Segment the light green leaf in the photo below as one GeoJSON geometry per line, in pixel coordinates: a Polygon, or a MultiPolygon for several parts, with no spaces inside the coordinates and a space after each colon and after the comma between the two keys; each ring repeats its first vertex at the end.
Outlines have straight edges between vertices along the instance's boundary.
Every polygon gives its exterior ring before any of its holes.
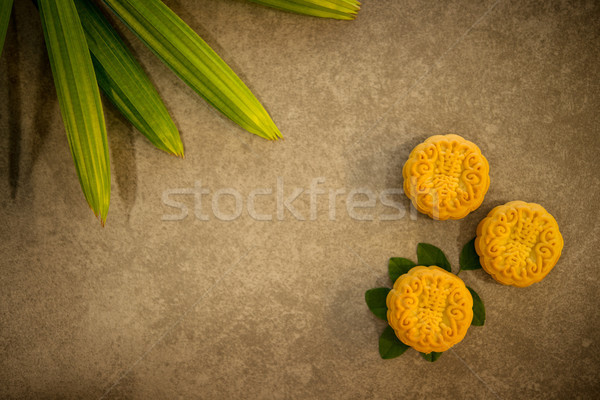
{"type": "Polygon", "coordinates": [[[222,113],[248,131],[266,139],[275,140],[282,135],[264,108],[247,87],[229,67],[198,35],[164,4],[158,0],[103,0],[143,42],[188,85],[222,113]]]}
{"type": "Polygon", "coordinates": [[[414,262],[405,258],[395,257],[390,258],[388,266],[388,271],[390,278],[393,284],[401,275],[406,274],[411,269],[417,265],[414,262]]]}
{"type": "Polygon", "coordinates": [[[263,5],[285,11],[319,17],[346,20],[351,20],[355,18],[360,8],[360,2],[353,0],[250,0],[250,1],[263,5]]]}
{"type": "Polygon", "coordinates": [[[380,337],[379,342],[379,352],[382,359],[392,359],[397,357],[403,354],[409,347],[398,339],[394,332],[394,330],[388,325],[383,332],[380,337]]]}
{"type": "Polygon", "coordinates": [[[101,224],[105,222],[109,206],[110,196],[110,167],[105,125],[100,97],[93,66],[83,30],[73,0],[38,0],[39,7],[45,39],[59,102],[68,140],[81,186],[87,201],[94,213],[100,216],[101,224]]]}
{"type": "Polygon", "coordinates": [[[475,246],[475,238],[474,238],[466,244],[463,248],[460,255],[459,261],[461,270],[474,270],[482,268],[479,256],[476,251],[475,246]]]}
{"type": "Polygon", "coordinates": [[[420,353],[422,357],[426,360],[430,362],[434,362],[438,360],[441,356],[444,353],[440,352],[433,352],[429,353],[420,353]]]}
{"type": "Polygon", "coordinates": [[[178,156],[183,156],[183,146],[178,131],[158,93],[141,67],[131,54],[118,34],[101,13],[99,9],[89,0],[74,0],[86,35],[96,73],[98,84],[105,94],[127,119],[159,149],[178,156]]]}
{"type": "Polygon", "coordinates": [[[0,56],[1,56],[4,43],[7,31],[11,13],[13,4],[13,0],[0,0],[0,56]]]}
{"type": "Polygon", "coordinates": [[[450,272],[451,272],[451,266],[443,252],[438,248],[430,244],[424,243],[419,243],[417,249],[418,263],[419,265],[428,266],[435,265],[450,272]]]}
{"type": "Polygon", "coordinates": [[[386,300],[387,296],[391,289],[387,288],[377,288],[366,291],[365,296],[365,300],[370,310],[379,318],[383,320],[387,321],[387,309],[386,300]]]}
{"type": "Polygon", "coordinates": [[[467,288],[470,292],[472,296],[473,300],[473,319],[471,325],[478,326],[483,326],[485,322],[486,316],[484,304],[479,295],[471,288],[467,286],[467,288]]]}

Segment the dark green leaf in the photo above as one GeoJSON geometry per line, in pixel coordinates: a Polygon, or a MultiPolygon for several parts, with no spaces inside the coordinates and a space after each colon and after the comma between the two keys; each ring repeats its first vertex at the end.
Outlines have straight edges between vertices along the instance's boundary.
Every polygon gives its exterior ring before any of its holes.
{"type": "Polygon", "coordinates": [[[475,238],[474,238],[466,244],[463,248],[460,255],[459,261],[461,270],[474,270],[482,268],[479,257],[475,249],[475,238]]]}
{"type": "Polygon", "coordinates": [[[440,352],[433,352],[429,353],[420,353],[422,357],[426,360],[430,362],[434,362],[438,360],[441,356],[444,353],[440,352]]]}
{"type": "Polygon", "coordinates": [[[369,290],[365,292],[365,300],[370,310],[379,318],[387,321],[387,309],[386,300],[387,296],[391,289],[382,287],[369,290]]]}
{"type": "Polygon", "coordinates": [[[381,358],[386,359],[392,359],[397,357],[403,354],[409,347],[398,339],[393,329],[388,325],[383,332],[380,337],[379,342],[379,351],[381,358]]]}
{"type": "Polygon", "coordinates": [[[473,316],[472,325],[477,326],[483,326],[485,322],[486,315],[485,314],[485,308],[483,303],[479,295],[471,288],[467,287],[471,294],[473,299],[473,316]]]}
{"type": "Polygon", "coordinates": [[[13,0],[0,0],[0,55],[2,54],[2,50],[9,23],[13,2],[13,0]]]}
{"type": "Polygon", "coordinates": [[[407,272],[411,269],[417,265],[414,262],[405,258],[395,257],[390,258],[388,268],[389,276],[393,284],[401,275],[408,273],[407,272]]]}
{"type": "Polygon", "coordinates": [[[424,243],[419,243],[417,248],[418,262],[419,265],[428,266],[435,265],[450,272],[451,272],[451,266],[443,252],[438,248],[430,244],[424,243]]]}

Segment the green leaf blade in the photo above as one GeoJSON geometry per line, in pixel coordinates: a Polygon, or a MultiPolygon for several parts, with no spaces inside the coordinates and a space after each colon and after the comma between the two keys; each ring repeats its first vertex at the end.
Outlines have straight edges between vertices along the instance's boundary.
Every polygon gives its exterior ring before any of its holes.
{"type": "Polygon", "coordinates": [[[7,32],[13,5],[13,0],[0,0],[0,56],[1,56],[4,43],[7,32]]]}
{"type": "Polygon", "coordinates": [[[459,260],[461,270],[476,270],[482,268],[479,256],[476,251],[475,246],[475,237],[464,246],[461,252],[459,260]]]}
{"type": "Polygon", "coordinates": [[[249,0],[255,3],[284,11],[324,18],[329,18],[343,20],[351,20],[355,18],[360,8],[360,2],[353,0],[249,0]]]}
{"type": "Polygon", "coordinates": [[[183,145],[178,131],[158,93],[139,64],[134,58],[121,38],[95,5],[89,0],[74,0],[86,35],[87,41],[92,57],[98,83],[100,87],[108,98],[131,123],[158,148],[174,155],[183,157],[183,145]]]}
{"type": "Polygon", "coordinates": [[[486,316],[485,307],[483,302],[478,294],[471,288],[467,286],[467,288],[471,294],[473,299],[473,319],[471,325],[478,326],[483,326],[485,322],[486,316]]]}
{"type": "Polygon", "coordinates": [[[418,265],[428,266],[435,265],[451,273],[451,266],[446,257],[444,253],[437,247],[430,244],[424,243],[419,243],[417,247],[418,265]]]}
{"type": "Polygon", "coordinates": [[[234,72],[193,30],[165,5],[160,0],[103,0],[136,35],[169,67],[189,86],[193,89],[210,104],[233,121],[248,131],[269,140],[275,140],[281,137],[280,132],[262,105],[234,72]]]}
{"type": "Polygon", "coordinates": [[[416,266],[416,263],[408,259],[399,257],[393,257],[389,259],[388,267],[388,271],[390,278],[393,284],[401,275],[407,274],[410,269],[416,266]]]}
{"type": "Polygon", "coordinates": [[[433,362],[437,361],[441,356],[444,353],[440,352],[432,352],[430,353],[420,353],[421,355],[426,361],[433,362]]]}
{"type": "Polygon", "coordinates": [[[393,329],[388,325],[383,332],[380,337],[379,342],[379,352],[382,359],[392,359],[397,357],[403,354],[409,347],[398,339],[393,329]]]}
{"type": "Polygon", "coordinates": [[[387,321],[387,306],[386,302],[387,296],[391,289],[382,287],[369,290],[365,292],[365,300],[368,307],[374,315],[383,320],[387,321]]]}
{"type": "Polygon", "coordinates": [[[83,30],[73,0],[39,0],[38,4],[47,48],[61,111],[71,152],[74,160],[79,180],[86,199],[94,213],[99,216],[102,224],[106,221],[110,199],[110,165],[105,125],[100,96],[90,55],[83,30]]]}

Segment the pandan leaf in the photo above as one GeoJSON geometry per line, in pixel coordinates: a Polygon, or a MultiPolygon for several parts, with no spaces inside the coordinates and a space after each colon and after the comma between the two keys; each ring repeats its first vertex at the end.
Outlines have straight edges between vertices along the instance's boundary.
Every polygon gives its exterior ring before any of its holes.
{"type": "Polygon", "coordinates": [[[45,39],[59,102],[69,144],[81,186],[87,201],[94,213],[100,216],[101,223],[105,224],[110,200],[110,167],[105,125],[99,91],[90,54],[83,29],[73,0],[38,0],[39,7],[45,39]]]}
{"type": "Polygon", "coordinates": [[[416,266],[414,262],[405,258],[395,257],[390,258],[388,266],[388,271],[390,278],[393,284],[401,275],[408,273],[409,270],[416,266]]]}
{"type": "Polygon", "coordinates": [[[433,352],[429,353],[420,353],[422,357],[426,360],[430,362],[434,362],[438,360],[441,356],[444,353],[440,352],[433,352]]]}
{"type": "Polygon", "coordinates": [[[486,316],[484,304],[479,295],[471,288],[467,287],[471,294],[473,299],[473,319],[471,325],[478,326],[484,326],[486,316]]]}
{"type": "Polygon", "coordinates": [[[201,38],[172,11],[159,0],[103,0],[136,35],[168,66],[187,84],[222,113],[248,131],[266,139],[275,140],[282,135],[264,108],[247,87],[229,67],[201,38]]]}
{"type": "Polygon", "coordinates": [[[369,309],[379,318],[387,321],[387,309],[386,300],[387,296],[390,291],[390,288],[377,288],[366,291],[365,296],[365,300],[369,309]]]}
{"type": "Polygon", "coordinates": [[[475,237],[464,246],[461,252],[459,260],[461,270],[474,270],[482,268],[479,256],[476,251],[475,246],[475,237]]]}
{"type": "Polygon", "coordinates": [[[355,18],[360,8],[360,2],[353,0],[249,0],[251,1],[263,5],[285,11],[308,15],[317,17],[330,18],[344,20],[351,20],[355,18]]]}
{"type": "Polygon", "coordinates": [[[0,56],[1,56],[4,43],[7,31],[11,13],[13,4],[13,0],[0,0],[0,56]]]}
{"type": "Polygon", "coordinates": [[[403,354],[409,347],[398,339],[394,332],[394,330],[388,325],[383,332],[380,337],[379,342],[379,352],[382,359],[392,359],[397,357],[403,354]]]}
{"type": "Polygon", "coordinates": [[[158,93],[139,64],[134,58],[118,34],[101,13],[99,9],[89,0],[75,0],[76,5],[86,36],[95,69],[98,84],[108,98],[132,124],[158,148],[177,156],[183,156],[183,146],[178,131],[158,93]]]}
{"type": "Polygon", "coordinates": [[[419,243],[417,249],[418,263],[419,265],[428,266],[435,265],[448,271],[451,272],[451,266],[443,252],[438,248],[430,244],[424,243],[419,243]]]}

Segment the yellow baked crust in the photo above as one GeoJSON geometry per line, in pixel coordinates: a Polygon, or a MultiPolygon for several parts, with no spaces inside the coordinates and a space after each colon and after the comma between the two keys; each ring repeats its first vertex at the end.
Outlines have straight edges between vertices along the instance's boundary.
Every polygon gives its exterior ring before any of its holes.
{"type": "Polygon", "coordinates": [[[459,277],[436,266],[417,266],[398,278],[386,299],[388,310],[387,315],[388,323],[394,330],[397,337],[404,343],[422,353],[443,352],[462,340],[471,324],[473,316],[473,298],[464,283],[459,277]]]}
{"type": "Polygon", "coordinates": [[[481,221],[478,226],[475,247],[480,258],[480,262],[484,270],[500,283],[520,287],[525,287],[540,281],[553,269],[561,254],[564,242],[555,218],[539,204],[520,201],[512,201],[491,210],[486,218],[481,221]]]}
{"type": "Polygon", "coordinates": [[[480,206],[489,187],[490,182],[489,173],[489,164],[477,145],[455,134],[432,136],[414,148],[403,168],[404,188],[405,193],[419,212],[429,215],[431,218],[441,220],[462,218],[480,206]]]}

